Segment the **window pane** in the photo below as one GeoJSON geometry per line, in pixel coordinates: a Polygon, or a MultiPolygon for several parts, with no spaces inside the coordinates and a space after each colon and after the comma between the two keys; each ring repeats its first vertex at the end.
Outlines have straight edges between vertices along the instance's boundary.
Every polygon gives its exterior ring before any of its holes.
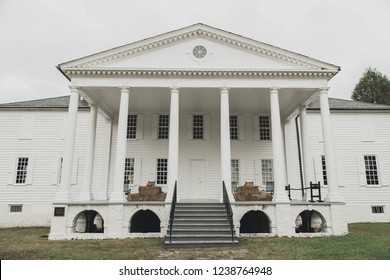
{"type": "Polygon", "coordinates": [[[321,157],[322,170],[323,182],[324,185],[327,185],[327,177],[326,166],[325,157],[323,154],[321,157]]]}
{"type": "Polygon", "coordinates": [[[365,155],[364,158],[365,165],[365,169],[367,185],[379,185],[379,180],[377,163],[376,156],[374,155],[365,155]]]}
{"type": "Polygon", "coordinates": [[[271,139],[270,128],[270,121],[269,116],[259,116],[259,126],[260,136],[260,140],[269,140],[271,139]]]}
{"type": "Polygon", "coordinates": [[[125,161],[125,167],[124,180],[124,184],[134,184],[134,158],[126,158],[125,161]]]}
{"type": "Polygon", "coordinates": [[[127,139],[136,139],[137,121],[137,115],[128,115],[127,132],[127,139]]]}
{"type": "Polygon", "coordinates": [[[239,181],[239,160],[237,159],[232,159],[231,162],[231,179],[232,183],[238,183],[239,181]]]}
{"type": "Polygon", "coordinates": [[[235,140],[239,139],[238,138],[238,117],[236,116],[231,116],[229,117],[230,125],[230,139],[235,140]]]}
{"type": "Polygon", "coordinates": [[[193,118],[193,139],[204,139],[204,130],[203,115],[194,115],[193,118]]]}
{"type": "Polygon", "coordinates": [[[158,139],[168,139],[169,135],[169,115],[159,115],[159,119],[158,134],[158,139]]]}
{"type": "Polygon", "coordinates": [[[167,170],[168,165],[167,164],[168,160],[166,159],[157,159],[157,184],[167,184],[167,178],[168,168],[167,170]]]}
{"type": "Polygon", "coordinates": [[[18,158],[18,161],[16,175],[16,184],[24,184],[26,183],[27,173],[28,162],[28,158],[18,158]]]}
{"type": "Polygon", "coordinates": [[[273,163],[272,159],[263,159],[265,160],[261,160],[262,174],[262,184],[265,186],[267,182],[273,182],[273,163]]]}

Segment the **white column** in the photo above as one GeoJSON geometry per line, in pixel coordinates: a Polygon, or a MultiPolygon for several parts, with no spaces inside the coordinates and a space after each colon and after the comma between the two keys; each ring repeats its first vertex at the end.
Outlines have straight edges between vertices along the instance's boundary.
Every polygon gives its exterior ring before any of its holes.
{"type": "Polygon", "coordinates": [[[278,88],[271,88],[270,91],[271,120],[272,142],[273,159],[274,177],[274,196],[273,201],[278,202],[288,202],[289,200],[285,190],[286,181],[284,169],[284,164],[282,134],[279,103],[278,88]]]}
{"type": "Polygon", "coordinates": [[[221,180],[225,182],[226,189],[229,196],[230,201],[234,201],[231,189],[231,158],[230,127],[229,114],[230,116],[229,101],[229,89],[225,87],[220,90],[221,95],[220,106],[220,128],[221,150],[221,180]]]}
{"type": "Polygon", "coordinates": [[[79,97],[79,88],[74,86],[69,86],[71,93],[68,114],[67,130],[65,142],[63,161],[61,179],[60,189],[56,197],[55,202],[69,202],[70,199],[69,194],[71,182],[72,173],[72,169],[74,154],[74,149],[76,132],[77,120],[78,107],[79,97]]]}
{"type": "MultiPolygon", "coordinates": [[[[302,153],[303,157],[304,179],[304,186],[309,188],[311,180],[314,184],[315,183],[313,179],[312,178],[313,173],[312,170],[312,162],[310,150],[309,145],[309,137],[308,130],[307,117],[306,112],[307,106],[304,106],[300,107],[300,123],[301,133],[302,153]]],[[[304,190],[304,198],[306,201],[307,197],[307,194],[308,190],[304,190]]]]}
{"type": "Polygon", "coordinates": [[[88,141],[86,149],[85,161],[84,172],[84,183],[82,191],[79,198],[80,201],[89,201],[93,199],[92,190],[92,185],[93,167],[94,157],[95,145],[96,133],[97,113],[97,109],[96,104],[91,103],[90,106],[90,117],[89,124],[88,141]]]}
{"type": "Polygon", "coordinates": [[[112,120],[110,119],[105,118],[104,123],[105,121],[104,135],[103,150],[101,155],[102,157],[102,162],[101,177],[99,189],[96,193],[95,198],[95,200],[107,200],[108,189],[108,185],[110,169],[111,142],[112,140],[112,120]]]}
{"type": "Polygon", "coordinates": [[[110,197],[110,202],[126,202],[125,195],[123,190],[124,182],[124,173],[126,153],[127,135],[127,122],[128,118],[129,96],[129,88],[123,87],[121,90],[120,106],[118,122],[117,139],[116,151],[115,168],[115,180],[114,189],[110,197]]]}
{"type": "Polygon", "coordinates": [[[328,99],[328,95],[327,95],[329,88],[325,87],[320,88],[320,106],[322,126],[324,151],[326,165],[327,177],[328,189],[328,193],[326,201],[333,202],[342,202],[343,200],[338,191],[337,172],[335,155],[333,145],[331,130],[330,113],[328,99]]]}
{"type": "Polygon", "coordinates": [[[179,89],[176,87],[172,87],[171,90],[170,111],[169,120],[169,147],[168,153],[169,151],[168,160],[168,181],[167,179],[168,187],[166,202],[171,202],[172,200],[175,182],[178,180],[179,156],[179,89]]]}

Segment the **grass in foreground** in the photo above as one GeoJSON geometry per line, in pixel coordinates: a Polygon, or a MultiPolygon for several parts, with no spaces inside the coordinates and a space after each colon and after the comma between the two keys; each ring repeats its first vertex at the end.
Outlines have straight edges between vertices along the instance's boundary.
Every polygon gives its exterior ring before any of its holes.
{"type": "Polygon", "coordinates": [[[44,227],[26,228],[14,228],[0,229],[0,260],[11,259],[17,260],[26,259],[30,260],[43,259],[55,259],[60,260],[71,259],[75,260],[88,259],[94,260],[105,259],[229,259],[264,259],[287,260],[329,260],[347,259],[356,260],[360,259],[367,260],[373,260],[377,259],[390,260],[390,223],[367,223],[363,224],[349,224],[350,233],[344,236],[301,238],[240,238],[240,244],[234,247],[165,249],[163,238],[149,238],[102,240],[85,240],[51,241],[47,240],[49,229],[44,227]]]}

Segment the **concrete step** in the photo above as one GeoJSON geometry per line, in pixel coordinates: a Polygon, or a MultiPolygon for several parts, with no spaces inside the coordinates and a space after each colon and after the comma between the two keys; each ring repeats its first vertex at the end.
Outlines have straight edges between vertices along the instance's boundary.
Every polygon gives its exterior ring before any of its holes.
{"type": "Polygon", "coordinates": [[[169,242],[169,240],[165,242],[165,246],[168,248],[172,248],[193,247],[219,247],[230,246],[234,246],[239,244],[238,240],[230,241],[225,240],[219,241],[215,240],[209,241],[205,240],[201,241],[188,241],[190,240],[184,241],[178,241],[172,240],[172,242],[169,242]]]}
{"type": "MultiPolygon", "coordinates": [[[[171,237],[172,242],[199,242],[232,242],[232,239],[231,235],[213,235],[215,236],[207,235],[202,236],[200,235],[196,236],[178,235],[172,235],[172,239],[171,237]]],[[[169,236],[168,235],[165,242],[169,242],[169,236]]],[[[233,236],[233,241],[236,240],[235,236],[234,238],[233,236]]]]}
{"type": "Polygon", "coordinates": [[[179,247],[192,246],[213,246],[239,244],[234,230],[232,238],[231,228],[227,217],[227,213],[224,204],[218,203],[180,203],[176,205],[173,220],[171,238],[169,236],[170,225],[168,229],[165,242],[167,246],[175,246],[179,247]]]}
{"type": "Polygon", "coordinates": [[[192,229],[182,229],[174,228],[172,231],[172,235],[189,235],[193,236],[198,235],[211,235],[209,236],[216,235],[227,235],[231,236],[231,232],[230,228],[218,229],[198,229],[200,228],[192,229]]]}
{"type": "MultiPolygon", "coordinates": [[[[224,223],[220,223],[216,224],[212,223],[175,223],[174,221],[173,225],[173,229],[178,229],[183,230],[187,229],[202,230],[222,230],[229,229],[230,231],[230,225],[228,222],[224,223]]],[[[168,229],[170,228],[168,224],[168,229]]]]}

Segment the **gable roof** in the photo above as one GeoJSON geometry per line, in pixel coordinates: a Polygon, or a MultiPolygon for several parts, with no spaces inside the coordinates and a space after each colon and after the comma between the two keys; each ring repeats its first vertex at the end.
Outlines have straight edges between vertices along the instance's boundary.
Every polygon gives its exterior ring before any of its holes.
{"type": "MultiPolygon", "coordinates": [[[[284,63],[286,65],[294,66],[294,71],[287,71],[288,73],[297,71],[308,72],[323,75],[330,79],[340,70],[341,67],[315,59],[268,44],[200,23],[196,24],[125,45],[107,50],[67,62],[59,64],[57,67],[69,80],[73,75],[137,75],[148,75],[150,70],[150,75],[156,75],[156,71],[161,70],[168,70],[163,68],[159,69],[153,68],[129,68],[111,69],[108,65],[126,59],[149,53],[153,50],[164,49],[168,46],[172,46],[179,42],[184,42],[190,39],[196,39],[201,38],[213,41],[228,47],[242,50],[257,56],[284,63]]],[[[270,69],[255,69],[258,72],[271,70],[270,69]]],[[[155,67],[164,67],[164,65],[155,65],[155,67]]],[[[187,73],[180,73],[180,75],[187,75],[187,73]]],[[[183,70],[178,68],[173,70],[183,70]]],[[[169,76],[173,73],[169,71],[169,76]]]]}
{"type": "MultiPolygon", "coordinates": [[[[350,100],[346,100],[334,98],[328,98],[329,102],[329,106],[330,110],[390,110],[390,105],[378,104],[350,100]]],[[[308,110],[320,110],[320,103],[319,98],[317,98],[308,106],[308,110]]]]}
{"type": "MultiPolygon", "coordinates": [[[[69,105],[70,97],[71,96],[59,96],[61,97],[56,97],[48,98],[33,100],[17,102],[10,103],[0,104],[0,108],[7,108],[24,109],[22,108],[28,109],[41,108],[41,109],[45,108],[48,109],[63,108],[67,109],[69,105]]],[[[84,100],[79,100],[79,108],[89,108],[89,107],[88,103],[84,100]]]]}

